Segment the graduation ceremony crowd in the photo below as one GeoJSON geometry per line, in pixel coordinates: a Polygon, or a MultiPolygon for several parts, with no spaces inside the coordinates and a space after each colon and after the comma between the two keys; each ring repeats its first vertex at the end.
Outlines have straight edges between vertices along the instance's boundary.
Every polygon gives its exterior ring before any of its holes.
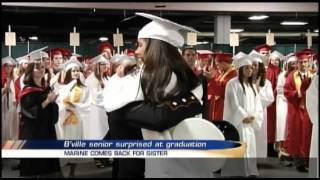
{"type": "MultiPolygon", "coordinates": [[[[97,55],[93,57],[72,54],[68,48],[42,48],[31,52],[19,58],[3,57],[1,63],[2,111],[2,147],[7,140],[41,140],[48,139],[55,140],[78,139],[91,140],[114,139],[150,139],[150,133],[153,139],[170,139],[170,129],[186,118],[200,117],[214,123],[225,120],[237,130],[240,140],[246,144],[246,150],[242,161],[234,164],[241,170],[224,173],[223,167],[220,171],[222,176],[259,177],[257,162],[258,158],[278,157],[283,166],[294,166],[299,172],[309,172],[311,159],[318,158],[318,78],[319,56],[314,49],[305,49],[283,55],[273,47],[265,44],[252,47],[252,51],[247,53],[239,52],[234,55],[228,52],[204,50],[198,50],[193,46],[187,45],[182,33],[196,30],[149,14],[137,13],[137,15],[153,20],[139,31],[136,49],[127,49],[121,54],[117,54],[111,44],[104,42],[97,47],[97,55]]],[[[112,162],[112,177],[214,177],[212,172],[205,172],[200,169],[192,170],[192,166],[183,169],[184,164],[171,162],[166,160],[151,161],[147,159],[125,159],[94,159],[97,167],[102,168],[112,162]]],[[[79,159],[57,159],[20,159],[19,168],[21,177],[61,177],[61,167],[67,163],[70,167],[69,177],[73,177],[79,159]]]]}

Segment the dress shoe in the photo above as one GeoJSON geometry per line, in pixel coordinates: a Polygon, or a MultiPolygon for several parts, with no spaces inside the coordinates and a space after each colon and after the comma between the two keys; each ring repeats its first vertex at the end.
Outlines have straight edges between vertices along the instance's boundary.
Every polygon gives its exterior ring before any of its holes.
{"type": "Polygon", "coordinates": [[[295,168],[298,170],[296,171],[303,172],[308,172],[308,169],[304,166],[299,166],[295,168]]]}

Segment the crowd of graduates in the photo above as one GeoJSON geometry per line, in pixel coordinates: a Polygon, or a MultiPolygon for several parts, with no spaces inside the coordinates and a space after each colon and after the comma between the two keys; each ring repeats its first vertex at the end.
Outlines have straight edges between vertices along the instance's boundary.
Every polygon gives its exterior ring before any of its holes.
{"type": "MultiPolygon", "coordinates": [[[[308,172],[309,157],[317,157],[316,144],[318,135],[317,125],[318,117],[308,109],[318,105],[316,99],[308,100],[308,92],[318,78],[319,57],[313,49],[306,49],[284,55],[265,44],[257,46],[248,54],[241,52],[234,55],[223,51],[198,50],[192,46],[184,46],[180,52],[174,48],[183,44],[174,41],[176,37],[167,36],[159,40],[158,31],[150,32],[147,26],[139,32],[137,50],[126,50],[121,54],[115,54],[111,43],[102,43],[97,49],[97,56],[92,57],[73,54],[66,48],[42,48],[31,52],[19,58],[7,57],[2,58],[1,74],[2,100],[2,147],[7,140],[30,139],[75,139],[138,138],[142,139],[141,133],[131,137],[128,133],[137,129],[124,128],[114,122],[126,117],[131,120],[140,133],[140,129],[149,129],[161,132],[167,128],[174,126],[182,119],[170,125],[163,123],[159,125],[151,119],[138,121],[145,115],[149,115],[147,111],[135,114],[119,109],[134,101],[144,101],[153,104],[166,102],[166,96],[173,97],[178,93],[179,95],[198,99],[198,104],[186,107],[191,109],[189,117],[201,113],[203,118],[213,122],[220,121],[228,121],[237,129],[241,141],[246,143],[247,148],[242,162],[230,164],[245,168],[232,173],[221,171],[226,176],[259,176],[256,159],[276,155],[286,165],[294,164],[299,172],[308,172]],[[164,51],[167,58],[161,58],[158,53],[164,51]],[[199,82],[201,86],[201,94],[198,90],[199,82]],[[177,89],[170,83],[177,83],[177,89]],[[203,109],[197,111],[201,103],[203,109]],[[115,131],[125,131],[126,135],[115,131]],[[150,61],[153,58],[162,62],[150,61]],[[123,82],[119,86],[116,82],[123,82]],[[161,73],[167,74],[161,77],[161,73]]],[[[20,165],[21,176],[31,176],[59,172],[60,166],[58,159],[22,159],[20,165]]],[[[134,166],[134,162],[115,160],[114,165],[115,177],[130,177],[130,170],[120,168],[127,164],[134,166]]],[[[71,167],[70,176],[74,176],[77,160],[67,160],[71,167]]],[[[139,166],[144,166],[144,162],[136,161],[139,166]]],[[[102,160],[96,159],[97,164],[103,164],[102,160]]],[[[145,16],[156,22],[157,18],[145,16]]],[[[160,24],[166,28],[171,26],[160,24]]],[[[137,172],[132,175],[140,176],[137,172]]],[[[145,109],[150,107],[144,104],[145,109]]]]}

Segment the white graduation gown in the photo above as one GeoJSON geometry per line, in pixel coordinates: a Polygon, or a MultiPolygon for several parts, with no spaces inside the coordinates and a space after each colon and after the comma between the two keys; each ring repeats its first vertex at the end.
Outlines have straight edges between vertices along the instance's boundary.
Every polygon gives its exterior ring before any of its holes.
{"type": "Polygon", "coordinates": [[[306,92],[306,107],[311,121],[313,126],[312,129],[311,145],[310,150],[310,158],[312,158],[309,162],[309,169],[310,175],[314,177],[315,173],[317,178],[318,176],[319,178],[319,164],[318,160],[319,160],[318,141],[319,131],[318,132],[319,110],[319,99],[318,101],[319,93],[319,87],[318,83],[319,79],[319,74],[315,75],[309,87],[306,92]],[[317,158],[316,162],[314,157],[315,158],[317,158]]]}
{"type": "Polygon", "coordinates": [[[60,139],[83,139],[84,135],[83,128],[87,128],[83,126],[83,122],[88,119],[89,119],[90,105],[90,96],[87,87],[83,86],[81,88],[81,93],[80,102],[76,103],[72,103],[75,105],[75,114],[77,117],[79,121],[79,123],[75,125],[72,124],[68,125],[63,125],[63,123],[68,115],[70,114],[67,110],[66,112],[66,107],[63,101],[67,96],[69,96],[72,89],[76,83],[75,79],[68,84],[66,85],[62,85],[60,89],[59,90],[59,95],[56,101],[59,106],[59,119],[57,123],[56,124],[56,128],[57,138],[60,139]]]}
{"type": "Polygon", "coordinates": [[[2,144],[7,140],[17,140],[18,138],[18,121],[16,117],[16,104],[15,91],[14,84],[13,80],[11,80],[9,86],[9,94],[2,94],[2,93],[4,89],[3,87],[1,92],[2,96],[2,103],[1,107],[2,111],[2,125],[1,123],[2,131],[2,144]]]}
{"type": "MultiPolygon", "coordinates": [[[[221,174],[223,176],[241,176],[258,175],[258,171],[256,161],[257,152],[256,151],[256,143],[255,130],[259,131],[261,128],[263,120],[263,109],[261,101],[259,95],[254,96],[254,93],[249,85],[243,84],[245,89],[245,95],[244,93],[238,77],[236,77],[227,82],[226,88],[224,106],[223,119],[233,124],[237,129],[239,133],[240,137],[240,141],[245,142],[247,147],[245,152],[244,159],[238,159],[233,162],[234,159],[228,160],[225,165],[222,169],[221,174]],[[241,121],[245,118],[249,116],[253,116],[256,119],[250,124],[245,124],[241,121]]],[[[256,88],[254,87],[256,92],[256,88]]]]}
{"type": "Polygon", "coordinates": [[[103,91],[104,102],[103,103],[104,107],[107,112],[110,112],[119,109],[123,107],[131,102],[142,100],[144,99],[140,83],[140,79],[142,71],[140,67],[140,69],[133,73],[127,75],[123,77],[119,77],[116,73],[106,82],[106,86],[103,91]]]}
{"type": "Polygon", "coordinates": [[[276,89],[277,92],[276,103],[276,141],[284,141],[286,136],[287,120],[287,115],[288,107],[287,100],[284,94],[284,87],[286,80],[286,76],[285,78],[286,71],[283,72],[279,74],[276,89]]]}
{"type": "Polygon", "coordinates": [[[59,76],[61,72],[58,72],[56,75],[52,73],[51,76],[50,83],[49,81],[50,86],[53,90],[55,93],[59,93],[61,87],[65,85],[59,83],[58,80],[59,76]]]}
{"type": "Polygon", "coordinates": [[[267,143],[268,145],[267,138],[267,107],[273,103],[274,99],[273,91],[271,82],[270,81],[266,79],[265,84],[262,88],[261,86],[260,89],[259,93],[263,109],[263,120],[261,129],[257,131],[255,128],[256,141],[256,145],[257,157],[260,158],[266,158],[267,156],[267,143]]]}
{"type": "MultiPolygon", "coordinates": [[[[103,97],[103,90],[97,78],[96,78],[94,73],[91,73],[88,77],[85,82],[85,84],[89,91],[91,104],[90,107],[89,119],[85,119],[83,123],[85,128],[84,129],[84,139],[97,139],[95,140],[103,139],[109,130],[108,117],[105,110],[104,111],[103,102],[104,98],[103,97]]],[[[105,86],[106,88],[106,79],[102,79],[105,86]]]]}

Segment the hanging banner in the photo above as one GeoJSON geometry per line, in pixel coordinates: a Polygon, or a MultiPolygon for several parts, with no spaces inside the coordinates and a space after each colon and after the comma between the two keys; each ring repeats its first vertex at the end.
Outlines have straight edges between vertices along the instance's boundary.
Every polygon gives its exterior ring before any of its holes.
{"type": "Polygon", "coordinates": [[[230,34],[230,46],[234,46],[232,47],[236,46],[239,46],[239,34],[235,33],[231,33],[233,34],[230,34]]]}
{"type": "Polygon", "coordinates": [[[307,44],[308,48],[311,48],[312,44],[312,37],[309,33],[307,36],[307,44]]]}
{"type": "Polygon", "coordinates": [[[187,35],[187,45],[193,45],[191,46],[196,45],[197,45],[197,33],[193,32],[188,32],[187,35]]]}
{"type": "Polygon", "coordinates": [[[266,44],[270,46],[274,46],[275,44],[274,37],[274,33],[267,33],[266,36],[266,44]]]}
{"type": "Polygon", "coordinates": [[[14,32],[5,32],[5,45],[8,46],[16,46],[16,33],[14,32]]]}
{"type": "Polygon", "coordinates": [[[70,33],[70,46],[80,46],[80,34],[78,33],[70,33]]]}
{"type": "Polygon", "coordinates": [[[118,34],[113,34],[113,41],[114,47],[124,46],[123,45],[123,37],[122,33],[118,34]]]}

